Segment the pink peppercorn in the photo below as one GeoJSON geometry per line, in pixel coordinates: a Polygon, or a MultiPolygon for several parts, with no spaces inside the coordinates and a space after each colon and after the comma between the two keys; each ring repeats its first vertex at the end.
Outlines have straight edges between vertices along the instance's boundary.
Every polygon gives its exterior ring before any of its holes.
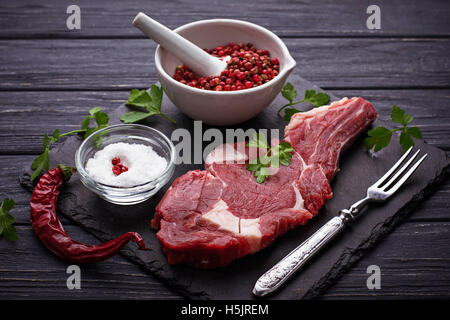
{"type": "Polygon", "coordinates": [[[112,170],[114,174],[115,176],[116,174],[116,176],[121,174],[122,172],[119,166],[118,165],[114,165],[116,166],[113,166],[112,170]]]}
{"type": "Polygon", "coordinates": [[[127,167],[121,163],[121,161],[119,157],[116,157],[112,159],[111,162],[113,164],[112,171],[116,176],[119,175],[124,172],[128,171],[128,167],[127,167]]]}
{"type": "Polygon", "coordinates": [[[254,74],[253,77],[252,77],[255,82],[257,82],[261,81],[261,77],[257,74],[254,74]]]}
{"type": "Polygon", "coordinates": [[[116,157],[114,158],[113,158],[111,162],[112,162],[113,165],[118,165],[120,162],[120,158],[116,157]]]}
{"type": "Polygon", "coordinates": [[[204,49],[205,51],[214,56],[220,57],[231,56],[227,63],[227,68],[218,76],[198,77],[186,65],[180,65],[175,68],[173,79],[189,86],[205,90],[230,91],[241,90],[258,86],[269,81],[279,74],[279,60],[276,58],[271,58],[268,50],[264,49],[257,49],[252,43],[237,43],[231,42],[226,45],[210,49],[204,49]]]}
{"type": "Polygon", "coordinates": [[[245,78],[246,77],[244,72],[239,72],[237,76],[238,79],[240,80],[244,80],[245,78]]]}

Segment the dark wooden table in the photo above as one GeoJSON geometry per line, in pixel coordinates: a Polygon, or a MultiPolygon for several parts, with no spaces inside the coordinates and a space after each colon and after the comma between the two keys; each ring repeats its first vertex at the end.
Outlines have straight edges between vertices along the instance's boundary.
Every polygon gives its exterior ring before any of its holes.
{"type": "MultiPolygon", "coordinates": [[[[391,105],[397,104],[411,113],[428,143],[443,149],[450,155],[450,24],[450,1],[419,1],[375,1],[381,9],[381,30],[368,30],[366,26],[367,8],[373,1],[328,0],[238,1],[197,0],[193,1],[75,1],[81,7],[81,30],[68,30],[66,26],[66,9],[73,2],[44,0],[38,1],[17,0],[1,2],[0,11],[0,198],[11,197],[17,202],[13,212],[20,240],[13,243],[0,238],[0,299],[40,298],[89,299],[178,299],[182,297],[120,255],[104,262],[82,267],[82,290],[68,290],[66,286],[66,264],[44,248],[32,231],[29,221],[29,194],[19,186],[18,173],[41,151],[43,134],[58,128],[63,132],[77,128],[89,109],[97,105],[110,112],[126,99],[131,88],[146,88],[157,80],[153,62],[155,44],[130,25],[137,11],[145,12],[171,28],[196,20],[211,18],[234,18],[247,20],[269,28],[281,37],[298,63],[297,69],[302,76],[338,96],[363,96],[374,104],[382,118],[389,118],[391,105]]],[[[450,182],[446,181],[374,249],[369,252],[346,274],[324,294],[323,299],[368,298],[384,299],[397,298],[450,298],[450,182]],[[366,288],[367,268],[370,264],[381,267],[381,290],[370,290],[366,288]]],[[[97,239],[66,219],[61,219],[66,229],[76,240],[97,244],[97,239]]]]}

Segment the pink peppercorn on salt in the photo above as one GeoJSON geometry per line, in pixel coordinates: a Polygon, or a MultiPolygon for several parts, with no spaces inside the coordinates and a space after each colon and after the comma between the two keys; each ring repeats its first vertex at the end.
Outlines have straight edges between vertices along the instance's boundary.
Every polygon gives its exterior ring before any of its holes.
{"type": "Polygon", "coordinates": [[[112,186],[130,187],[145,183],[155,179],[161,175],[168,165],[166,159],[157,154],[151,146],[140,144],[132,144],[120,142],[110,144],[99,150],[88,160],[85,167],[87,172],[95,181],[112,186]]]}

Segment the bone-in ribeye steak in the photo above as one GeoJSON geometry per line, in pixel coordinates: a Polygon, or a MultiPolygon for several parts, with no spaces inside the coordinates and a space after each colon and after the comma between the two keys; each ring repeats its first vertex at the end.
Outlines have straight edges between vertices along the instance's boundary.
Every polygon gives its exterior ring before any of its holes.
{"type": "Polygon", "coordinates": [[[371,104],[362,98],[357,97],[350,99],[345,98],[330,105],[295,114],[285,129],[285,138],[294,148],[293,156],[289,166],[281,166],[276,170],[260,185],[251,172],[246,170],[246,163],[256,154],[242,143],[224,145],[217,148],[209,154],[205,161],[206,170],[198,170],[190,171],[176,179],[157,207],[152,224],[153,228],[161,228],[157,234],[169,263],[174,264],[181,263],[200,268],[211,268],[224,266],[236,259],[260,250],[270,245],[275,239],[290,229],[305,224],[308,219],[312,218],[332,195],[329,182],[337,171],[340,153],[370,124],[375,120],[377,114],[371,104]]]}

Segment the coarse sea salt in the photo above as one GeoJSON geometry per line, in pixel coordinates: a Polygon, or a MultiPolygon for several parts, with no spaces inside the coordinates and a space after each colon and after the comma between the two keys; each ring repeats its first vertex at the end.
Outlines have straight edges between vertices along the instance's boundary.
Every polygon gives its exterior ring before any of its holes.
{"type": "Polygon", "coordinates": [[[131,187],[151,181],[160,176],[167,166],[167,160],[156,153],[151,146],[147,146],[142,144],[132,144],[120,142],[108,145],[104,148],[96,152],[93,157],[88,160],[85,167],[86,171],[92,179],[98,182],[109,185],[123,187],[131,187]],[[117,157],[120,158],[121,163],[128,167],[128,171],[115,175],[112,170],[112,159],[117,157]]]}

